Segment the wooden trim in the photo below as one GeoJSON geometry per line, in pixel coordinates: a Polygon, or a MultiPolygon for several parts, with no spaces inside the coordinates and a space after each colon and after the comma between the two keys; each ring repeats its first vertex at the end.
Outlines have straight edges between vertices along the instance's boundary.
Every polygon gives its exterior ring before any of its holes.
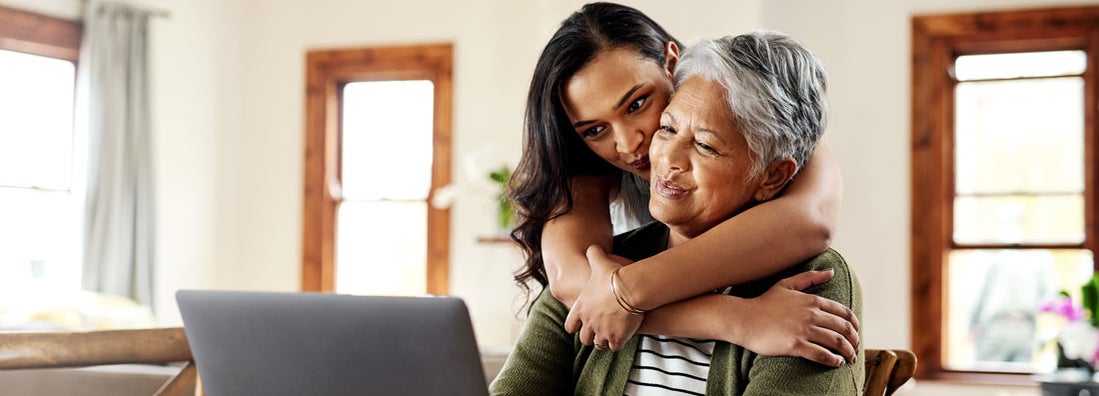
{"type": "Polygon", "coordinates": [[[79,56],[81,33],[82,28],[80,23],[33,13],[12,8],[0,6],[0,49],[22,52],[37,55],[68,60],[76,62],[79,56]]]}
{"type": "Polygon", "coordinates": [[[937,44],[928,31],[930,27],[920,18],[915,18],[912,28],[912,94],[911,181],[911,216],[912,220],[911,261],[912,295],[910,306],[912,325],[911,337],[913,351],[924,363],[917,368],[916,377],[921,378],[928,372],[941,369],[941,356],[936,335],[941,328],[941,309],[942,261],[941,250],[935,248],[938,233],[942,226],[940,195],[936,187],[939,173],[936,148],[942,145],[938,141],[940,135],[935,133],[938,117],[931,117],[938,99],[937,92],[942,90],[938,86],[946,69],[935,58],[933,49],[937,44]]]}
{"type": "MultiPolygon", "coordinates": [[[[1049,50],[1079,49],[1088,51],[1089,68],[1086,72],[1085,117],[1086,238],[1083,245],[1095,254],[1097,247],[1097,199],[1095,190],[1098,185],[1095,129],[1097,58],[1099,39],[1099,6],[1076,7],[916,16],[912,18],[911,201],[911,290],[912,348],[921,361],[916,373],[916,378],[979,381],[990,379],[1002,382],[1007,378],[1021,378],[1030,374],[980,373],[947,370],[943,365],[945,324],[942,312],[949,297],[947,290],[946,256],[952,248],[968,248],[952,242],[954,181],[953,146],[953,61],[958,55],[1049,50]]],[[[1072,247],[1058,244],[1046,244],[1053,248],[1072,247]]],[[[1016,248],[995,244],[994,248],[1016,248]]]]}
{"type": "Polygon", "coordinates": [[[435,109],[434,127],[435,131],[432,174],[432,185],[427,200],[428,204],[428,247],[427,290],[428,294],[443,295],[448,294],[450,223],[449,209],[438,209],[430,205],[435,192],[451,183],[451,134],[453,99],[452,86],[452,49],[450,45],[437,48],[439,52],[435,72],[435,109]]]}
{"type": "MultiPolygon", "coordinates": [[[[453,98],[452,68],[453,50],[450,44],[419,45],[309,51],[306,57],[306,104],[302,287],[303,291],[334,291],[336,271],[335,254],[336,232],[336,209],[340,201],[340,156],[339,105],[342,86],[350,82],[363,81],[425,79],[433,81],[435,93],[434,143],[431,191],[427,199],[429,203],[437,189],[451,183],[451,137],[453,98]]],[[[450,226],[449,209],[438,209],[428,205],[428,244],[427,293],[440,295],[448,293],[450,226]]]]}
{"type": "Polygon", "coordinates": [[[1087,54],[1088,65],[1084,77],[1085,82],[1084,139],[1085,159],[1084,176],[1086,181],[1084,190],[1085,234],[1084,248],[1090,250],[1093,258],[1093,271],[1099,273],[1099,168],[1099,126],[1097,116],[1099,109],[1099,28],[1090,32],[1087,54]]]}
{"type": "Polygon", "coordinates": [[[327,101],[336,94],[328,89],[332,84],[322,64],[314,60],[311,55],[307,56],[306,69],[305,149],[303,178],[304,184],[302,227],[303,248],[302,291],[333,291],[330,274],[323,273],[326,268],[332,268],[333,252],[329,251],[334,242],[334,223],[325,215],[331,215],[335,210],[336,197],[332,195],[333,186],[328,175],[328,159],[331,154],[326,146],[330,132],[328,126],[328,109],[335,106],[327,101]],[[323,285],[329,285],[327,290],[323,285]]]}
{"type": "Polygon", "coordinates": [[[1095,25],[1099,24],[1099,15],[1095,6],[1074,6],[1068,7],[967,12],[915,16],[913,19],[930,38],[977,38],[979,41],[982,36],[995,37],[1006,37],[1013,41],[1018,37],[1023,37],[1053,30],[1064,32],[1084,32],[1093,30],[1095,25]]]}

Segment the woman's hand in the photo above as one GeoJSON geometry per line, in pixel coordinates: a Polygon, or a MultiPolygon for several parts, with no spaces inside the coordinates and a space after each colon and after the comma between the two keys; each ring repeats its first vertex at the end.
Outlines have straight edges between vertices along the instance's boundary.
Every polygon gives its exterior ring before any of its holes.
{"type": "Polygon", "coordinates": [[[611,275],[615,269],[631,262],[626,258],[607,255],[601,247],[594,245],[587,249],[586,254],[591,270],[591,275],[587,284],[571,308],[565,323],[565,330],[571,333],[579,332],[580,341],[585,345],[595,344],[598,349],[608,348],[614,351],[619,351],[640,326],[644,316],[631,314],[626,311],[619,305],[611,288],[611,275]]]}
{"type": "Polygon", "coordinates": [[[780,281],[759,297],[745,300],[744,316],[734,317],[722,314],[722,319],[729,325],[741,328],[741,339],[729,341],[762,355],[800,357],[826,365],[836,367],[846,363],[855,363],[859,341],[857,317],[849,308],[835,301],[823,297],[801,292],[809,287],[827,282],[835,275],[833,270],[805,272],[780,281]]]}

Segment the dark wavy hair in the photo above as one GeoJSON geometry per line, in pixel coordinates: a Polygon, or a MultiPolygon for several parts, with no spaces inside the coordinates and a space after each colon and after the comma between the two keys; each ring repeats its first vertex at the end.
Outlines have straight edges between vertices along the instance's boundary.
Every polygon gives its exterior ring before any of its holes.
{"type": "Polygon", "coordinates": [[[598,156],[586,146],[571,124],[562,103],[562,91],[570,78],[603,51],[621,48],[633,49],[642,57],[663,66],[665,62],[665,47],[668,42],[680,43],[653,20],[636,9],[618,4],[600,2],[587,4],[566,19],[552,37],[540,55],[530,85],[525,114],[523,153],[510,182],[509,198],[517,212],[517,223],[510,236],[524,251],[525,265],[515,275],[516,282],[529,293],[528,281],[533,279],[544,287],[548,284],[541,249],[542,230],[547,222],[570,211],[573,205],[569,182],[576,176],[613,174],[621,171],[598,156]]]}

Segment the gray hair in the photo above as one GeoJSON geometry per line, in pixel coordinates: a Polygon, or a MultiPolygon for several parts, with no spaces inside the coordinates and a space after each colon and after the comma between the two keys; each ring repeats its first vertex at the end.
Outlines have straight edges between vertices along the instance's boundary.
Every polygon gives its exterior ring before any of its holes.
{"type": "Polygon", "coordinates": [[[698,75],[718,83],[725,89],[727,103],[756,160],[748,175],[753,178],[762,173],[766,166],[780,159],[792,157],[800,170],[814,151],[827,122],[826,73],[820,60],[793,38],[780,32],[756,31],[751,33],[700,42],[685,51],[675,71],[675,84],[677,88],[690,76],[698,75]]]}

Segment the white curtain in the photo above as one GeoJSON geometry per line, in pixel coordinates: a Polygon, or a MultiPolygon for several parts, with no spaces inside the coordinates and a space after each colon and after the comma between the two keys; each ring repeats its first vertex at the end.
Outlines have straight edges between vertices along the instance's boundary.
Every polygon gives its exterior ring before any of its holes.
{"type": "Polygon", "coordinates": [[[155,230],[148,76],[147,27],[152,12],[124,4],[90,1],[85,6],[84,32],[80,56],[78,78],[78,113],[82,113],[78,127],[86,127],[88,136],[88,168],[84,226],[83,289],[128,297],[152,308],[155,230]]]}

